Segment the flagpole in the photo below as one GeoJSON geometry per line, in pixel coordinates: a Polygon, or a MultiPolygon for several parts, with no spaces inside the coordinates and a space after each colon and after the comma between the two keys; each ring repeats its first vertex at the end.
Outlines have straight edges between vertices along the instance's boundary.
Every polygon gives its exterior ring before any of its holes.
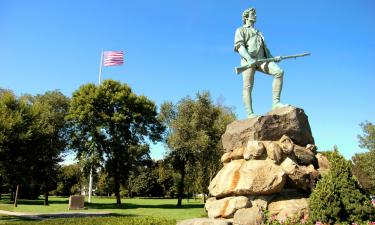
{"type": "MultiPolygon", "coordinates": [[[[93,176],[93,167],[91,164],[90,169],[89,182],[89,184],[88,203],[91,203],[92,190],[93,176]]],[[[89,162],[92,164],[94,162],[89,162]]]]}
{"type": "MultiPolygon", "coordinates": [[[[92,190],[93,176],[93,167],[94,166],[90,165],[89,183],[89,189],[88,194],[89,194],[88,198],[88,202],[91,203],[92,190]]],[[[100,86],[101,83],[102,66],[103,62],[103,49],[102,47],[101,55],[100,64],[99,73],[98,82],[100,86]]],[[[91,164],[93,163],[91,159],[91,164]]],[[[92,156],[91,154],[91,158],[92,160],[92,156]]]]}
{"type": "Polygon", "coordinates": [[[101,55],[100,64],[99,73],[99,77],[98,82],[99,80],[99,86],[101,83],[101,79],[102,71],[103,57],[103,49],[102,47],[101,55]]]}

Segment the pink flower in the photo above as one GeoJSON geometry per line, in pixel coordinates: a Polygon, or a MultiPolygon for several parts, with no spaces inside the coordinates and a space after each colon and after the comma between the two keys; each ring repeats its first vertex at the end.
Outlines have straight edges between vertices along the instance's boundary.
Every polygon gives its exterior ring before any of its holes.
{"type": "Polygon", "coordinates": [[[317,221],[315,225],[324,225],[319,221],[317,221]]]}
{"type": "Polygon", "coordinates": [[[270,219],[271,221],[275,221],[276,219],[276,215],[274,215],[276,214],[272,215],[270,219]]]}
{"type": "Polygon", "coordinates": [[[304,214],[302,219],[301,220],[302,225],[303,224],[306,223],[309,217],[309,215],[308,214],[304,214]]]}

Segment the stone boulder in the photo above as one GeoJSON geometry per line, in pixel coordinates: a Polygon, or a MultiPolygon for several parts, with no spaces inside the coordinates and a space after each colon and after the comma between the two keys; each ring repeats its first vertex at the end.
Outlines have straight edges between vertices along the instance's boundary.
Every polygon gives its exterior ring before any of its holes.
{"type": "Polygon", "coordinates": [[[303,217],[309,213],[308,206],[308,200],[307,196],[301,193],[300,191],[291,189],[286,189],[278,195],[269,203],[268,208],[269,216],[273,216],[279,221],[285,221],[288,217],[290,218],[303,217]]]}
{"type": "Polygon", "coordinates": [[[270,203],[268,207],[269,215],[274,215],[278,221],[286,221],[288,217],[289,218],[294,218],[298,217],[302,218],[305,214],[308,214],[308,198],[303,198],[299,199],[288,199],[272,202],[270,203]]]}
{"type": "Polygon", "coordinates": [[[232,222],[228,220],[220,219],[216,219],[198,218],[192,218],[194,219],[189,219],[181,221],[178,222],[177,225],[232,225],[232,222]]]}
{"type": "Polygon", "coordinates": [[[317,160],[313,152],[310,150],[306,148],[296,145],[295,144],[294,150],[293,150],[299,164],[304,165],[316,164],[315,161],[317,160]]]}
{"type": "Polygon", "coordinates": [[[233,160],[239,159],[243,159],[245,148],[246,147],[239,147],[237,148],[232,151],[231,152],[229,157],[233,160]]]}
{"type": "Polygon", "coordinates": [[[231,161],[231,152],[227,152],[223,154],[221,158],[221,162],[223,163],[227,163],[231,161]]]}
{"type": "Polygon", "coordinates": [[[264,217],[261,209],[257,207],[250,207],[252,208],[247,208],[241,209],[236,212],[234,216],[233,223],[235,225],[256,225],[263,224],[265,219],[264,217]]]}
{"type": "Polygon", "coordinates": [[[208,217],[212,219],[219,218],[231,218],[238,209],[249,207],[251,206],[251,204],[250,200],[246,197],[242,196],[237,196],[239,197],[229,197],[217,200],[213,200],[211,197],[210,200],[206,202],[205,207],[205,208],[208,212],[208,217]]]}
{"type": "Polygon", "coordinates": [[[280,146],[277,142],[271,141],[266,141],[268,142],[264,142],[264,143],[266,147],[267,155],[269,159],[273,160],[274,163],[279,164],[280,164],[285,157],[285,156],[280,146]]]}
{"type": "Polygon", "coordinates": [[[304,147],[308,144],[314,144],[314,140],[311,131],[307,116],[302,109],[289,106],[273,110],[266,115],[249,119],[235,121],[228,125],[226,131],[222,137],[222,141],[224,149],[227,152],[243,147],[245,147],[248,141],[277,141],[284,135],[286,135],[292,139],[294,143],[304,147]]]}
{"type": "Polygon", "coordinates": [[[294,144],[290,137],[286,136],[288,135],[283,135],[280,139],[280,146],[284,154],[288,155],[289,154],[293,152],[294,148],[294,144]]]}
{"type": "Polygon", "coordinates": [[[243,154],[243,158],[247,160],[252,159],[260,159],[265,152],[265,147],[263,143],[258,141],[248,141],[248,142],[243,154]]]}
{"type": "Polygon", "coordinates": [[[319,168],[318,170],[320,174],[324,174],[328,172],[330,168],[329,161],[327,158],[327,157],[320,153],[317,153],[316,156],[318,163],[319,168]]]}
{"type": "Polygon", "coordinates": [[[258,196],[250,196],[248,197],[250,200],[252,208],[253,207],[258,207],[259,209],[264,208],[265,210],[268,206],[268,203],[272,201],[275,197],[274,195],[260,195],[258,196]]]}
{"type": "Polygon", "coordinates": [[[211,182],[208,188],[211,195],[216,197],[220,197],[244,195],[267,195],[280,192],[285,184],[286,177],[285,173],[281,167],[276,165],[271,160],[252,160],[248,161],[242,159],[238,160],[233,160],[225,165],[218,173],[211,182]]]}
{"type": "Polygon", "coordinates": [[[285,172],[295,186],[307,191],[311,191],[311,190],[314,186],[319,176],[319,172],[314,169],[313,165],[311,165],[307,167],[298,165],[296,162],[289,158],[286,158],[280,165],[280,166],[285,172]]]}

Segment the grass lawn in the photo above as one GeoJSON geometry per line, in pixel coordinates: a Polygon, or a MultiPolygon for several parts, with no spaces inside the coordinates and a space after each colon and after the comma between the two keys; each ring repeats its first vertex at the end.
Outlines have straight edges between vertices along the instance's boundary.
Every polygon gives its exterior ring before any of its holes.
{"type": "Polygon", "coordinates": [[[78,225],[175,225],[177,221],[163,218],[143,217],[133,217],[119,216],[115,217],[111,217],[102,217],[80,218],[72,218],[54,219],[38,221],[11,222],[3,223],[10,225],[45,225],[73,225],[71,224],[78,225]]]}
{"type": "MultiPolygon", "coordinates": [[[[6,204],[10,201],[5,198],[0,201],[0,209],[16,212],[46,213],[69,212],[109,212],[120,216],[135,217],[143,217],[148,216],[160,218],[166,218],[172,220],[179,220],[198,217],[204,217],[206,214],[203,208],[204,206],[200,199],[198,200],[190,199],[188,203],[186,199],[183,200],[183,206],[179,208],[176,206],[177,200],[173,199],[135,198],[129,199],[128,198],[122,199],[122,208],[117,208],[114,198],[98,198],[96,197],[92,198],[92,203],[88,204],[86,201],[87,210],[80,210],[68,211],[68,198],[56,197],[49,197],[50,206],[43,206],[43,199],[33,200],[24,200],[22,199],[18,201],[18,207],[15,207],[11,204],[6,204]]],[[[0,221],[11,221],[14,217],[7,219],[5,218],[0,221]]]]}

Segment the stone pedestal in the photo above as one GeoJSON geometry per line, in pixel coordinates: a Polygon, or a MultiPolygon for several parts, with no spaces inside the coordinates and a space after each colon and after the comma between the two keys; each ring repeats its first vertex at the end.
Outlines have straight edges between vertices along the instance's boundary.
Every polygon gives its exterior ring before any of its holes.
{"type": "Polygon", "coordinates": [[[268,210],[271,216],[280,220],[284,220],[289,217],[303,216],[308,213],[307,204],[307,197],[314,186],[322,171],[319,166],[325,164],[324,156],[319,154],[317,159],[317,153],[307,116],[302,109],[290,106],[274,110],[264,116],[231,122],[222,137],[222,141],[225,152],[221,159],[223,163],[223,167],[211,182],[208,188],[211,196],[205,207],[211,220],[223,221],[223,219],[231,220],[236,225],[253,225],[261,223],[264,219],[263,210],[268,210]]]}

